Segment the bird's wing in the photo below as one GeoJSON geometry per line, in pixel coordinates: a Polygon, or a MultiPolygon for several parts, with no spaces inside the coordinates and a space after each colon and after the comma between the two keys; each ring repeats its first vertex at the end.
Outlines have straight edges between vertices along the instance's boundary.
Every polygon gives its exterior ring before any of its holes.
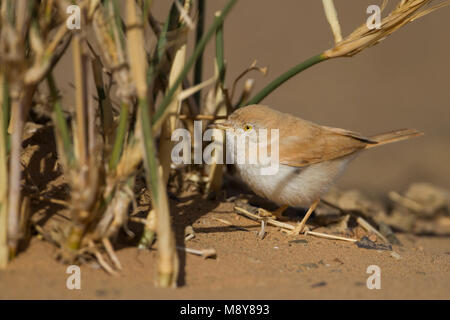
{"type": "Polygon", "coordinates": [[[355,132],[342,129],[328,127],[316,125],[312,123],[302,121],[301,126],[299,126],[295,136],[286,132],[280,134],[282,138],[279,142],[279,159],[280,163],[285,165],[299,167],[334,159],[340,158],[365,148],[369,144],[378,143],[355,132]]]}

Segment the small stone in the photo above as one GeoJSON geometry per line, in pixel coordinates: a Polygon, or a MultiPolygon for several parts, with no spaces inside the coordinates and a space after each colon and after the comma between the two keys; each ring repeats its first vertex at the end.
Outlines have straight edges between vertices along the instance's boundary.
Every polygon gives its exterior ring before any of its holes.
{"type": "Polygon", "coordinates": [[[299,239],[301,240],[293,240],[289,241],[289,244],[302,244],[307,245],[308,243],[308,241],[303,239],[299,239]]]}
{"type": "Polygon", "coordinates": [[[311,288],[323,287],[327,285],[328,284],[324,281],[322,281],[317,283],[316,283],[312,285],[311,284],[311,288]]]}
{"type": "Polygon", "coordinates": [[[380,250],[392,250],[392,246],[390,245],[378,244],[372,241],[368,238],[367,237],[363,237],[361,240],[355,243],[359,248],[369,249],[380,250]]]}
{"type": "Polygon", "coordinates": [[[391,251],[391,256],[398,260],[402,258],[401,255],[394,251],[392,253],[391,251]]]}
{"type": "Polygon", "coordinates": [[[400,241],[398,239],[392,230],[390,226],[382,222],[380,223],[379,224],[379,230],[382,235],[386,237],[391,244],[396,245],[401,245],[400,241]]]}
{"type": "Polygon", "coordinates": [[[107,291],[102,289],[97,290],[95,291],[95,295],[99,297],[103,297],[107,295],[107,291]]]}
{"type": "Polygon", "coordinates": [[[337,273],[342,273],[342,270],[340,269],[332,269],[334,270],[330,270],[330,272],[337,273]]]}
{"type": "Polygon", "coordinates": [[[301,266],[306,268],[308,270],[313,269],[317,269],[318,267],[318,265],[314,263],[304,263],[306,264],[301,264],[301,266]]]}
{"type": "Polygon", "coordinates": [[[90,265],[89,266],[93,269],[97,270],[101,268],[100,264],[99,264],[96,262],[92,262],[88,264],[90,265]]]}

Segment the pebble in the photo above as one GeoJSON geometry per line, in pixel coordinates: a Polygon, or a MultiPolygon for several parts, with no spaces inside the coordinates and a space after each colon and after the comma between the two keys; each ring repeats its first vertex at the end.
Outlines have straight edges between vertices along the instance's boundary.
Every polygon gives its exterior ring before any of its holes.
{"type": "Polygon", "coordinates": [[[394,251],[392,253],[391,251],[391,256],[394,258],[398,260],[402,258],[401,255],[394,251]]]}
{"type": "Polygon", "coordinates": [[[301,266],[305,267],[307,270],[312,269],[317,269],[318,267],[318,265],[314,263],[304,263],[306,264],[301,264],[301,266]]]}
{"type": "Polygon", "coordinates": [[[309,243],[308,242],[307,240],[300,239],[302,240],[292,240],[287,243],[292,244],[304,244],[305,246],[309,243]]]}
{"type": "Polygon", "coordinates": [[[382,250],[392,250],[392,246],[390,245],[378,244],[372,241],[368,238],[367,237],[363,237],[362,239],[355,243],[359,248],[369,249],[382,250]]]}
{"type": "Polygon", "coordinates": [[[89,266],[93,269],[96,270],[101,269],[100,263],[99,265],[97,262],[91,262],[90,264],[89,262],[89,266]]]}
{"type": "Polygon", "coordinates": [[[380,233],[386,237],[391,244],[396,245],[401,245],[400,241],[398,239],[390,227],[386,224],[382,222],[382,223],[379,224],[379,229],[380,233]]]}
{"type": "Polygon", "coordinates": [[[97,289],[99,290],[95,290],[95,295],[99,297],[103,297],[107,295],[107,291],[103,289],[97,289]]]}
{"type": "Polygon", "coordinates": [[[322,281],[317,283],[316,283],[312,285],[311,284],[311,288],[323,287],[327,285],[328,284],[324,281],[322,281]]]}
{"type": "Polygon", "coordinates": [[[426,275],[426,273],[422,271],[417,271],[416,274],[422,275],[426,275]]]}

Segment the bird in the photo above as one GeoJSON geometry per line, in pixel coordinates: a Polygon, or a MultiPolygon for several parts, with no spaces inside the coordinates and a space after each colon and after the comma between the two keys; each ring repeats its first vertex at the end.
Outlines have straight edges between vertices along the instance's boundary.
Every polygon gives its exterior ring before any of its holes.
{"type": "MultiPolygon", "coordinates": [[[[235,163],[238,175],[252,190],[255,194],[268,199],[280,206],[273,214],[278,217],[290,206],[299,208],[309,208],[303,219],[298,223],[292,233],[299,234],[303,232],[308,219],[315,209],[320,201],[343,172],[349,163],[363,151],[376,147],[422,135],[423,133],[414,129],[401,129],[367,137],[353,131],[320,125],[314,123],[289,114],[278,111],[263,105],[250,105],[235,110],[226,120],[221,120],[212,124],[211,128],[226,130],[226,153],[232,153],[235,160],[238,155],[238,149],[234,143],[230,143],[233,139],[253,136],[259,138],[260,132],[269,132],[273,129],[278,129],[278,164],[278,169],[274,175],[261,175],[261,162],[251,163],[244,161],[235,163]]],[[[275,140],[271,140],[267,145],[271,147],[275,140]]]]}

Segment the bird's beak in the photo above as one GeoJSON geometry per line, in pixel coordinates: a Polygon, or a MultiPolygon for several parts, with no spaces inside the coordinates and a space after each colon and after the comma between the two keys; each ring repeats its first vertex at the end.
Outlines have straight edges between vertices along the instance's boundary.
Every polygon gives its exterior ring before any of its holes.
{"type": "Polygon", "coordinates": [[[231,129],[232,127],[231,123],[227,121],[221,121],[223,122],[214,123],[209,125],[208,128],[224,130],[231,129]]]}

